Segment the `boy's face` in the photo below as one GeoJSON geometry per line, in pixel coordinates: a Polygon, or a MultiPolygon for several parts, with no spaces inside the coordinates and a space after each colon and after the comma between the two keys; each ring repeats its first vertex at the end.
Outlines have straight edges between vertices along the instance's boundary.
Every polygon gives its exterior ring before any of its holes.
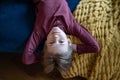
{"type": "Polygon", "coordinates": [[[58,27],[53,27],[49,34],[48,34],[46,42],[47,49],[49,53],[53,53],[54,54],[59,53],[63,53],[67,52],[68,48],[69,40],[67,38],[66,34],[58,27]]]}

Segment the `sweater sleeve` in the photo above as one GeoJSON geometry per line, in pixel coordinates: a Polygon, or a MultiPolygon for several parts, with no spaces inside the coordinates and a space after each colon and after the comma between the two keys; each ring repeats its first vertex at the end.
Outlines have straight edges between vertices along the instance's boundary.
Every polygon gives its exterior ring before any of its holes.
{"type": "Polygon", "coordinates": [[[71,35],[73,35],[77,37],[81,40],[83,44],[77,44],[77,52],[78,54],[87,53],[94,53],[95,51],[95,53],[99,51],[99,46],[95,39],[94,38],[90,33],[90,31],[89,33],[87,29],[86,29],[81,25],[77,23],[75,19],[71,19],[70,26],[69,24],[70,29],[69,27],[71,35]]]}
{"type": "Polygon", "coordinates": [[[42,41],[43,41],[46,36],[45,35],[45,31],[43,29],[43,25],[44,27],[43,23],[44,25],[45,21],[43,21],[44,17],[43,11],[42,13],[43,7],[40,5],[39,4],[41,3],[39,2],[43,0],[33,0],[34,5],[35,3],[35,8],[38,8],[39,7],[39,12],[36,13],[36,18],[34,27],[33,31],[30,36],[26,44],[22,57],[22,62],[25,64],[34,64],[32,63],[38,62],[38,58],[39,56],[37,55],[41,54],[40,50],[38,53],[38,47],[41,46],[42,41]]]}
{"type": "Polygon", "coordinates": [[[25,45],[25,49],[23,53],[22,60],[24,64],[32,64],[36,62],[37,62],[37,58],[35,54],[37,53],[36,50],[39,44],[43,38],[42,35],[41,36],[37,30],[34,30],[31,35],[27,42],[26,47],[25,45]]]}

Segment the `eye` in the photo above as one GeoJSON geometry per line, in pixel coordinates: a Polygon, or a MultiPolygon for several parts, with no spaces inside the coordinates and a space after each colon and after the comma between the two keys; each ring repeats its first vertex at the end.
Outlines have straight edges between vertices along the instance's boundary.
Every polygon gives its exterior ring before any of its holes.
{"type": "Polygon", "coordinates": [[[54,41],[50,41],[49,44],[54,44],[54,41]]]}
{"type": "Polygon", "coordinates": [[[64,41],[62,40],[60,40],[59,43],[64,43],[64,41]]]}

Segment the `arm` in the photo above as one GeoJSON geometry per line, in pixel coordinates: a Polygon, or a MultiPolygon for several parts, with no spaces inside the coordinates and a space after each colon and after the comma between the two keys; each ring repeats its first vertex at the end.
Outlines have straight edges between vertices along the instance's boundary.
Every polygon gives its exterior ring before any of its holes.
{"type": "Polygon", "coordinates": [[[37,62],[36,55],[35,57],[36,52],[36,48],[37,48],[42,38],[43,37],[39,35],[38,31],[34,29],[34,30],[31,35],[28,41],[27,42],[24,52],[22,58],[23,63],[26,64],[31,64],[37,62]]]}
{"type": "Polygon", "coordinates": [[[94,38],[88,31],[88,30],[83,27],[83,26],[79,24],[73,19],[71,19],[70,29],[71,33],[70,31],[71,35],[74,35],[80,39],[83,43],[84,44],[76,44],[78,45],[73,44],[73,49],[77,51],[79,54],[83,53],[87,53],[98,52],[99,50],[99,46],[95,39],[94,38]]]}
{"type": "Polygon", "coordinates": [[[29,39],[28,40],[26,45],[25,48],[24,53],[23,51],[22,62],[25,64],[31,64],[37,62],[39,57],[38,54],[39,56],[41,52],[37,52],[37,49],[39,45],[41,46],[42,41],[45,37],[45,31],[43,30],[43,26],[45,25],[43,25],[45,21],[43,21],[44,19],[44,15],[43,11],[41,11],[43,7],[42,8],[40,4],[38,7],[38,3],[39,5],[41,0],[33,0],[33,3],[37,6],[34,8],[39,7],[40,9],[39,10],[39,14],[37,11],[36,17],[34,29],[29,39]]]}

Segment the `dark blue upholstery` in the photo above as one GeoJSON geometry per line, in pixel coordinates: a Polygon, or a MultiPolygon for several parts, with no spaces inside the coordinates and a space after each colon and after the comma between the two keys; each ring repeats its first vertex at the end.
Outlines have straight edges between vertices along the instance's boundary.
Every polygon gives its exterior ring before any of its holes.
{"type": "MultiPolygon", "coordinates": [[[[24,48],[26,42],[30,34],[31,33],[34,26],[35,16],[34,6],[32,2],[32,0],[0,0],[0,52],[22,52],[24,48]]],[[[76,6],[80,0],[67,0],[69,6],[72,12],[73,12],[76,6]]]]}

